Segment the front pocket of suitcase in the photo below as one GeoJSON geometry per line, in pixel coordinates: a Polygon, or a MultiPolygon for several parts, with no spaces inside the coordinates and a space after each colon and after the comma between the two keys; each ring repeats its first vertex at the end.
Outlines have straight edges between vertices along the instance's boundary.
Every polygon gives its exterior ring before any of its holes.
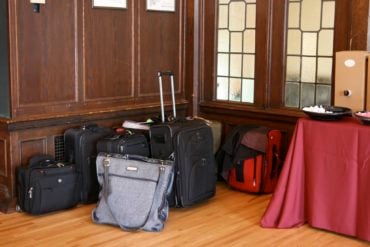
{"type": "Polygon", "coordinates": [[[75,174],[68,173],[66,174],[55,175],[48,177],[43,178],[39,182],[38,188],[36,191],[35,200],[39,205],[39,209],[34,209],[40,214],[68,208],[75,206],[78,202],[77,184],[77,175],[75,174]]]}
{"type": "Polygon", "coordinates": [[[208,159],[202,157],[193,160],[193,161],[189,178],[189,201],[196,202],[210,197],[214,195],[215,189],[215,182],[216,180],[214,166],[212,159],[208,159]]]}
{"type": "Polygon", "coordinates": [[[107,198],[107,202],[118,224],[128,230],[142,227],[148,219],[153,200],[154,192],[156,188],[157,182],[156,180],[144,179],[136,178],[129,175],[118,175],[110,174],[109,178],[110,182],[109,189],[111,192],[107,198]]]}

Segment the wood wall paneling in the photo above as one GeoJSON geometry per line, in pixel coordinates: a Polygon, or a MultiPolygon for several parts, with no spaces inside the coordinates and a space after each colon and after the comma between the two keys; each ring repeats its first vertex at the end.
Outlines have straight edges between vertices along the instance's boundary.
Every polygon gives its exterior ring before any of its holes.
{"type": "Polygon", "coordinates": [[[113,9],[91,8],[91,0],[84,0],[84,18],[83,37],[84,43],[83,47],[84,51],[84,75],[83,88],[85,93],[83,101],[112,100],[130,98],[134,98],[134,44],[133,33],[135,29],[134,24],[134,9],[137,1],[128,2],[128,9],[113,9]]]}
{"type": "Polygon", "coordinates": [[[28,1],[18,1],[16,3],[17,48],[18,60],[17,68],[18,78],[17,84],[18,94],[16,107],[43,107],[53,104],[62,104],[66,102],[72,103],[76,101],[76,60],[75,56],[76,48],[75,44],[76,24],[75,20],[76,12],[76,0],[48,1],[46,5],[42,5],[39,13],[32,12],[32,4],[28,1]]]}
{"type": "MultiPolygon", "coordinates": [[[[183,76],[182,68],[184,56],[184,46],[183,41],[184,37],[183,28],[183,16],[184,12],[183,5],[183,0],[176,1],[176,12],[147,11],[146,8],[145,0],[140,0],[138,22],[140,23],[138,33],[139,37],[138,44],[138,70],[139,96],[155,96],[159,95],[159,90],[157,72],[170,70],[174,72],[175,76],[175,89],[177,93],[182,92],[183,90],[182,80],[183,76]]],[[[163,87],[165,94],[170,94],[170,83],[165,79],[163,87]]]]}
{"type": "Polygon", "coordinates": [[[25,165],[29,164],[28,163],[30,158],[35,155],[42,154],[46,154],[47,152],[47,137],[41,137],[43,138],[38,138],[26,140],[20,140],[20,155],[20,164],[25,165]]]}
{"type": "Polygon", "coordinates": [[[0,138],[0,176],[8,177],[7,166],[7,140],[2,138],[0,138]]]}
{"type": "Polygon", "coordinates": [[[7,1],[1,1],[0,4],[0,117],[10,117],[10,93],[9,89],[10,87],[9,82],[10,84],[9,77],[9,49],[8,44],[9,46],[8,23],[8,6],[7,1]]]}

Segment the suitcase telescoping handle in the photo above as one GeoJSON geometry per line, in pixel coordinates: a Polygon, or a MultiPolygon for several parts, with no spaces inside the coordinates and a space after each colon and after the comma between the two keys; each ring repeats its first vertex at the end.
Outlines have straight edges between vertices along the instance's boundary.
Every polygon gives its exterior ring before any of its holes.
{"type": "Polygon", "coordinates": [[[167,71],[163,72],[159,71],[158,74],[159,85],[160,93],[161,114],[162,121],[164,124],[165,120],[164,106],[163,97],[163,82],[162,80],[163,76],[169,76],[171,81],[171,92],[172,100],[173,114],[173,118],[176,119],[176,111],[175,98],[174,79],[174,75],[172,71],[167,71]]]}

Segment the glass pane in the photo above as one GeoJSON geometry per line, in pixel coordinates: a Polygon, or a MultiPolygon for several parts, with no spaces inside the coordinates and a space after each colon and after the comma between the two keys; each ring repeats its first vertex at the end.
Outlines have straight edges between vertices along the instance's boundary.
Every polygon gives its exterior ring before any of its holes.
{"type": "Polygon", "coordinates": [[[318,58],[317,75],[317,82],[320,83],[331,84],[332,82],[332,58],[318,58]]]}
{"type": "Polygon", "coordinates": [[[228,82],[228,78],[222,77],[218,77],[217,80],[217,99],[222,100],[228,100],[228,89],[229,87],[228,82]]]}
{"type": "Polygon", "coordinates": [[[255,72],[255,56],[253,55],[244,55],[243,58],[244,59],[243,64],[243,77],[246,78],[254,78],[255,72]]]}
{"type": "Polygon", "coordinates": [[[248,4],[247,6],[247,10],[246,27],[249,28],[255,28],[256,24],[256,5],[254,4],[248,4]]]}
{"type": "Polygon", "coordinates": [[[248,79],[243,79],[242,92],[242,102],[254,103],[254,80],[248,79]]]}
{"type": "Polygon", "coordinates": [[[306,57],[302,57],[302,72],[301,81],[304,82],[313,82],[313,84],[316,80],[316,58],[306,57]]]}
{"type": "Polygon", "coordinates": [[[216,99],[240,102],[253,102],[254,98],[255,55],[256,37],[256,0],[238,0],[234,1],[218,0],[219,12],[219,18],[217,32],[218,36],[217,45],[217,92],[216,99]],[[242,94],[242,89],[245,94],[242,94]]]}
{"type": "Polygon", "coordinates": [[[303,40],[302,55],[316,55],[317,39],[317,34],[315,33],[310,33],[306,32],[304,33],[303,34],[303,40]]]}
{"type": "Polygon", "coordinates": [[[236,101],[240,102],[241,98],[241,79],[230,78],[230,91],[229,100],[232,101],[236,101]]]}
{"type": "Polygon", "coordinates": [[[230,76],[235,77],[241,77],[242,55],[237,54],[235,55],[231,54],[233,55],[230,55],[230,76]]]}
{"type": "Polygon", "coordinates": [[[255,53],[255,30],[247,30],[245,31],[244,32],[244,48],[243,46],[244,52],[249,53],[255,53]]]}
{"type": "Polygon", "coordinates": [[[321,0],[306,0],[302,1],[302,6],[301,11],[302,9],[301,24],[301,30],[304,31],[316,31],[320,30],[321,26],[321,0]]]}
{"type": "Polygon", "coordinates": [[[323,102],[330,102],[330,97],[332,78],[334,32],[335,16],[335,0],[288,0],[289,4],[287,26],[286,82],[285,93],[285,105],[291,107],[296,107],[323,102]],[[297,55],[295,57],[290,55],[297,55]]]}
{"type": "Polygon", "coordinates": [[[218,74],[219,75],[229,76],[229,55],[227,54],[218,54],[218,64],[217,68],[218,74]]]}
{"type": "Polygon", "coordinates": [[[219,6],[218,28],[228,28],[228,6],[219,6]]]}
{"type": "Polygon", "coordinates": [[[331,86],[327,85],[317,85],[316,92],[316,104],[329,105],[331,104],[331,86]]]}
{"type": "Polygon", "coordinates": [[[285,105],[288,107],[299,107],[300,91],[299,87],[299,83],[286,82],[285,95],[285,105]]]}
{"type": "Polygon", "coordinates": [[[229,6],[229,22],[230,24],[229,29],[231,31],[243,31],[245,28],[245,2],[231,2],[229,6]]]}
{"type": "Polygon", "coordinates": [[[296,56],[289,56],[287,57],[286,74],[286,80],[289,81],[300,81],[300,72],[301,58],[296,56]]]}
{"type": "Polygon", "coordinates": [[[287,53],[290,55],[300,55],[301,53],[301,32],[298,30],[289,30],[288,33],[287,49],[287,53]]]}
{"type": "Polygon", "coordinates": [[[290,3],[289,5],[289,9],[288,26],[290,28],[299,28],[300,24],[300,3],[290,3]]]}
{"type": "Polygon", "coordinates": [[[218,51],[221,52],[229,52],[229,32],[226,30],[219,30],[218,35],[218,51]]]}
{"type": "Polygon", "coordinates": [[[241,32],[235,32],[231,33],[231,52],[242,52],[242,34],[241,32]]]}
{"type": "Polygon", "coordinates": [[[333,54],[333,46],[334,34],[333,30],[321,30],[319,34],[319,40],[318,55],[323,56],[332,56],[333,54]]]}
{"type": "Polygon", "coordinates": [[[322,27],[327,28],[334,28],[335,14],[335,3],[334,1],[328,2],[330,1],[327,1],[323,3],[323,12],[322,23],[322,27]]]}
{"type": "Polygon", "coordinates": [[[303,83],[302,85],[301,92],[301,101],[300,106],[302,107],[306,106],[315,105],[315,84],[307,84],[303,83]]]}

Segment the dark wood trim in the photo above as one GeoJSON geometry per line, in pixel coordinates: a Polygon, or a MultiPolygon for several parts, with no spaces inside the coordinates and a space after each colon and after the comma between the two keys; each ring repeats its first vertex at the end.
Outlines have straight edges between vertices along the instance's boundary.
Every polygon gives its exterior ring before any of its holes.
{"type": "Polygon", "coordinates": [[[214,84],[215,78],[215,67],[216,59],[215,54],[216,30],[217,0],[199,0],[199,7],[200,37],[200,67],[199,71],[200,75],[201,93],[200,102],[209,100],[213,100],[213,96],[215,93],[215,88],[214,84]]]}
{"type": "Polygon", "coordinates": [[[188,115],[193,115],[197,110],[197,105],[199,94],[195,85],[198,85],[198,81],[194,77],[195,69],[193,65],[194,64],[195,48],[194,42],[195,34],[195,25],[194,19],[195,21],[194,12],[194,1],[184,1],[184,8],[186,12],[184,16],[185,30],[185,43],[184,47],[185,53],[184,57],[185,59],[184,63],[185,65],[184,81],[185,91],[185,99],[189,102],[188,115]]]}
{"type": "Polygon", "coordinates": [[[301,117],[303,117],[306,115],[304,113],[297,111],[290,111],[279,109],[271,109],[267,111],[257,108],[251,108],[241,104],[225,104],[221,102],[209,101],[200,103],[200,108],[202,113],[211,113],[218,114],[223,119],[227,119],[228,116],[237,116],[241,118],[241,122],[243,118],[250,118],[258,120],[262,120],[274,122],[277,121],[287,123],[291,123],[295,124],[296,120],[301,117]]]}
{"type": "MultiPolygon", "coordinates": [[[[159,116],[160,110],[160,106],[153,104],[147,105],[133,106],[129,107],[125,107],[125,109],[118,110],[102,111],[95,111],[86,113],[74,114],[76,113],[57,116],[55,116],[52,118],[48,118],[44,116],[34,116],[36,117],[20,120],[14,120],[4,119],[0,118],[0,127],[4,128],[4,130],[11,131],[15,131],[27,129],[49,127],[54,126],[76,124],[81,124],[89,122],[105,120],[106,119],[122,119],[122,121],[126,119],[137,120],[142,121],[146,120],[146,118],[159,116]]],[[[189,102],[178,102],[176,106],[179,116],[185,116],[188,109],[189,102]]],[[[165,111],[172,112],[172,105],[165,102],[165,111]]]]}
{"type": "Polygon", "coordinates": [[[285,0],[273,0],[270,5],[271,11],[271,22],[270,37],[282,37],[279,39],[274,39],[274,42],[270,44],[270,52],[271,64],[270,69],[268,72],[270,75],[270,80],[267,94],[269,99],[267,104],[273,108],[279,108],[283,107],[284,103],[284,90],[285,66],[285,61],[284,57],[286,49],[285,43],[286,37],[286,30],[283,25],[286,23],[285,16],[286,9],[285,4],[285,0]]]}
{"type": "Polygon", "coordinates": [[[269,74],[270,68],[270,42],[269,44],[270,36],[269,13],[270,5],[270,1],[256,1],[256,41],[255,70],[255,78],[254,101],[254,106],[263,108],[269,105],[267,95],[270,82],[270,78],[269,74]]]}
{"type": "Polygon", "coordinates": [[[367,38],[368,28],[369,6],[369,0],[359,0],[357,1],[350,1],[351,7],[351,22],[350,31],[351,29],[350,36],[350,44],[349,49],[354,50],[367,50],[367,38]]]}

